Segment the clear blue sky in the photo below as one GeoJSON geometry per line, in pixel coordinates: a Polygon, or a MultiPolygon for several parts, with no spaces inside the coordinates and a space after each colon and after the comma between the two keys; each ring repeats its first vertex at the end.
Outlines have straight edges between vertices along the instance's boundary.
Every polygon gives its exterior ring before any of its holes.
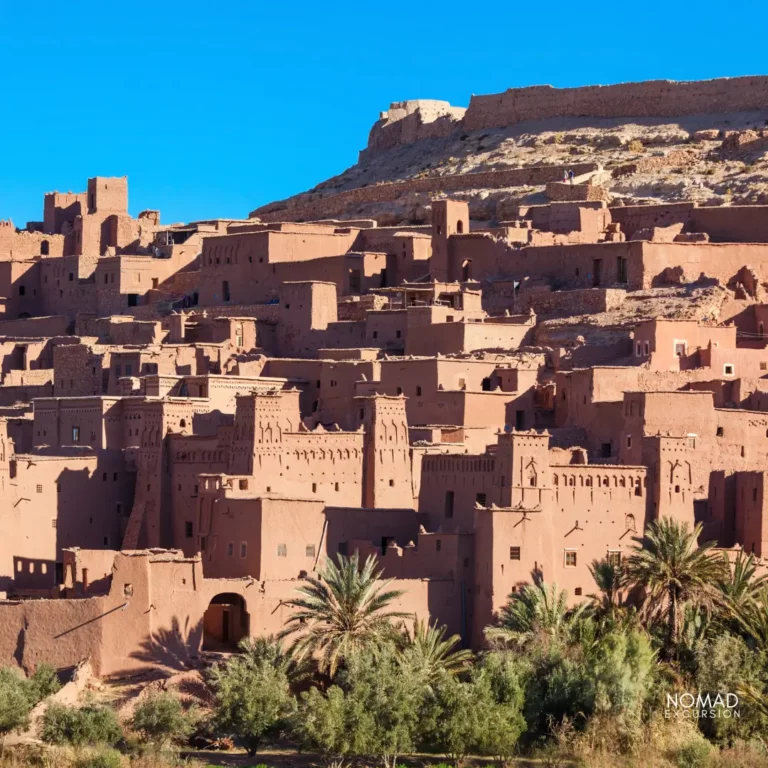
{"type": "Polygon", "coordinates": [[[63,2],[0,0],[0,218],[12,217],[17,226],[42,217],[42,194],[47,191],[81,191],[90,175],[129,175],[130,212],[159,207],[164,222],[219,216],[241,217],[258,205],[302,191],[354,164],[372,123],[391,101],[413,98],[439,98],[466,107],[471,93],[494,93],[512,86],[540,84],[567,86],[658,78],[691,79],[768,73],[768,1],[735,3],[604,3],[551,0],[545,3],[497,2],[329,2],[231,2],[116,0],[63,2]]]}

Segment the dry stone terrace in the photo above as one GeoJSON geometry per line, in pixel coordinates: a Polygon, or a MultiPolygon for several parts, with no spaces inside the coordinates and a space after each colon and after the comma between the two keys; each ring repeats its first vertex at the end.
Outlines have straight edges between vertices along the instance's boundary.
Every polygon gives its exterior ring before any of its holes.
{"type": "MultiPolygon", "coordinates": [[[[43,659],[63,669],[89,657],[99,675],[123,675],[152,666],[152,637],[174,635],[176,651],[193,659],[205,645],[234,645],[243,637],[279,632],[298,581],[338,553],[371,555],[404,592],[396,608],[438,622],[474,648],[510,593],[537,575],[566,589],[573,604],[593,588],[588,566],[593,559],[625,557],[647,524],[662,517],[703,525],[705,538],[755,555],[762,569],[768,554],[768,205],[705,206],[697,199],[619,205],[598,165],[587,159],[582,165],[561,163],[413,181],[429,198],[419,222],[355,214],[358,202],[393,202],[409,181],[335,190],[276,204],[249,217],[164,225],[155,209],[129,215],[127,178],[90,178],[85,193],[45,194],[42,221],[0,228],[0,663],[31,669],[43,659]],[[512,182],[549,187],[551,200],[501,200],[494,216],[475,218],[472,202],[458,194],[476,184],[513,186],[512,182]]],[[[632,88],[557,96],[549,91],[475,98],[465,114],[441,103],[401,103],[375,126],[366,156],[376,157],[465,129],[490,128],[592,109],[615,118],[638,101],[632,88]]],[[[765,104],[763,79],[752,79],[740,98],[712,83],[676,89],[646,83],[651,106],[642,114],[663,116],[682,99],[686,116],[710,104],[723,110],[755,110],[765,104]]],[[[640,161],[622,175],[649,171],[640,161]]]]}

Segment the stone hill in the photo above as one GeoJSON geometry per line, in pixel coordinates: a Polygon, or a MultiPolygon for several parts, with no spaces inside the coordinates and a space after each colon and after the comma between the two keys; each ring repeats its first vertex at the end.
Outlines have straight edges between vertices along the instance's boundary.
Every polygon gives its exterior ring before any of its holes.
{"type": "Polygon", "coordinates": [[[514,217],[517,206],[557,200],[606,200],[613,205],[686,200],[705,205],[768,203],[768,76],[689,82],[660,81],[564,89],[541,86],[508,90],[501,94],[472,96],[467,109],[432,100],[396,101],[375,123],[357,164],[305,193],[256,209],[250,215],[264,220],[289,220],[375,218],[382,224],[419,224],[430,220],[429,200],[448,195],[469,201],[472,218],[479,221],[499,221],[514,217]],[[563,184],[564,172],[574,172],[574,184],[563,184]]]}

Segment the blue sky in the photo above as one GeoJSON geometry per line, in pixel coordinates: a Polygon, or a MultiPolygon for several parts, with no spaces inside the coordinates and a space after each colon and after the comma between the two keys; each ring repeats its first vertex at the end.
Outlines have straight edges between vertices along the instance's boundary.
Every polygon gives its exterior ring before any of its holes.
{"type": "Polygon", "coordinates": [[[219,216],[241,217],[258,205],[302,191],[354,164],[372,123],[391,101],[437,97],[465,107],[472,93],[494,93],[510,87],[539,84],[569,86],[659,78],[690,79],[768,73],[768,2],[714,3],[603,3],[551,0],[547,3],[365,2],[288,3],[114,0],[64,2],[0,0],[0,218],[11,217],[18,226],[42,217],[42,194],[47,191],[81,191],[90,175],[129,175],[130,212],[159,207],[164,222],[219,216]]]}

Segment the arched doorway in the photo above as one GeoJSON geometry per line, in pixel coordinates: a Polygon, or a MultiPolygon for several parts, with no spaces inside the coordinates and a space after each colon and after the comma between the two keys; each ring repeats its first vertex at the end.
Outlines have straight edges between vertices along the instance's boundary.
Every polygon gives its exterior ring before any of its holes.
{"type": "Polygon", "coordinates": [[[214,596],[204,614],[203,621],[203,648],[207,650],[235,650],[241,640],[249,635],[249,618],[244,598],[238,594],[230,593],[224,593],[214,596]]]}
{"type": "Polygon", "coordinates": [[[472,260],[465,260],[462,265],[462,281],[466,282],[472,279],[472,260]]]}

